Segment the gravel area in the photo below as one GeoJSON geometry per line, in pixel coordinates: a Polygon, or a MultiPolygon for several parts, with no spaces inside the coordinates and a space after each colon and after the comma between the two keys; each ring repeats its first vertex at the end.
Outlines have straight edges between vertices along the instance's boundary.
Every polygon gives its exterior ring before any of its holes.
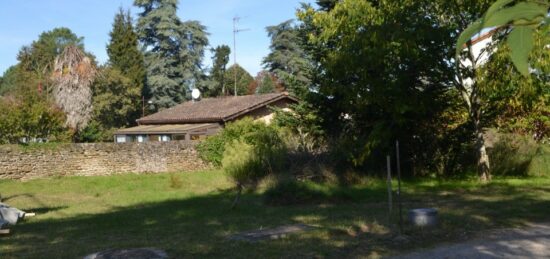
{"type": "Polygon", "coordinates": [[[392,258],[409,259],[442,258],[449,259],[462,259],[467,258],[471,259],[500,258],[550,258],[550,223],[539,223],[535,224],[531,224],[525,228],[499,230],[488,233],[485,237],[458,244],[445,245],[429,250],[418,251],[408,254],[400,255],[392,258]]]}

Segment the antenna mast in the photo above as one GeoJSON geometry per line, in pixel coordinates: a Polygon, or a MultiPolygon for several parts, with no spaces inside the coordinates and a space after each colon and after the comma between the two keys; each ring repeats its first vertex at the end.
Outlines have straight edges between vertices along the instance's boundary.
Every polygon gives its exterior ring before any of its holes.
{"type": "Polygon", "coordinates": [[[238,29],[237,26],[238,21],[242,18],[241,17],[235,16],[233,19],[233,42],[234,62],[234,70],[235,68],[234,75],[234,95],[237,96],[237,58],[236,39],[236,34],[243,31],[247,31],[250,29],[238,29]]]}

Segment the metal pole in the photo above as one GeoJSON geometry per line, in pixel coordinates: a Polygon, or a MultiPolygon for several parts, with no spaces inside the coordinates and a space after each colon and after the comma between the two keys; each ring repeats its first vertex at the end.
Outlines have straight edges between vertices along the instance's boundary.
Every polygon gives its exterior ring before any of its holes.
{"type": "Polygon", "coordinates": [[[236,34],[240,32],[247,31],[250,29],[238,29],[236,24],[240,19],[241,18],[237,16],[233,18],[233,41],[234,49],[233,47],[234,57],[234,70],[235,68],[234,77],[234,95],[237,96],[237,66],[236,68],[237,63],[237,59],[236,40],[236,34]]]}
{"type": "Polygon", "coordinates": [[[398,189],[397,194],[399,210],[399,222],[400,234],[403,234],[403,224],[402,211],[401,192],[401,178],[400,159],[400,155],[399,142],[397,139],[396,144],[396,155],[397,163],[398,183],[398,189]]]}
{"type": "Polygon", "coordinates": [[[388,221],[390,224],[391,226],[391,222],[392,206],[392,195],[391,176],[391,161],[390,156],[387,156],[387,180],[388,198],[388,209],[389,207],[388,221]]]}
{"type": "Polygon", "coordinates": [[[234,46],[233,50],[234,54],[234,95],[237,96],[237,66],[236,68],[237,60],[236,39],[236,33],[238,32],[236,26],[236,24],[239,18],[238,17],[234,17],[233,20],[233,40],[234,46]]]}

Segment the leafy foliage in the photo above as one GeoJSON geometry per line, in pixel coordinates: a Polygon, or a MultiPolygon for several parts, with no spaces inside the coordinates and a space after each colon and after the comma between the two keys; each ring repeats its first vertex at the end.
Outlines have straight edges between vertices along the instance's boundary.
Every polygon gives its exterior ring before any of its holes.
{"type": "Polygon", "coordinates": [[[282,172],[286,165],[286,161],[287,153],[286,148],[275,129],[266,125],[261,122],[253,122],[246,119],[242,125],[243,129],[257,128],[244,135],[225,144],[223,153],[222,166],[224,170],[234,182],[238,190],[238,194],[233,204],[233,208],[237,203],[243,189],[252,189],[256,188],[259,182],[267,176],[282,172]]]}
{"type": "Polygon", "coordinates": [[[55,58],[63,51],[66,46],[73,45],[84,51],[83,38],[76,35],[69,28],[61,27],[41,33],[38,39],[27,46],[23,46],[19,52],[17,58],[19,63],[9,68],[5,73],[3,82],[0,85],[0,95],[18,91],[17,86],[29,89],[23,86],[22,82],[29,80],[33,81],[34,90],[38,89],[49,94],[52,90],[51,74],[53,73],[55,58]]]}
{"type": "Polygon", "coordinates": [[[210,97],[223,96],[227,95],[229,85],[227,85],[226,75],[227,65],[229,61],[229,56],[231,51],[228,45],[221,45],[212,50],[214,54],[212,58],[213,66],[210,72],[210,76],[212,80],[212,86],[204,90],[203,92],[206,97],[210,97]]]}
{"type": "MultiPolygon", "coordinates": [[[[118,69],[110,67],[105,67],[100,69],[97,78],[92,86],[93,98],[93,119],[100,124],[103,129],[107,130],[125,127],[135,124],[135,121],[131,121],[132,118],[136,118],[139,113],[139,103],[141,100],[141,89],[135,87],[131,79],[127,78],[118,69]]],[[[109,140],[110,136],[103,140],[109,140]]]]}
{"type": "Polygon", "coordinates": [[[341,146],[347,148],[342,155],[349,164],[361,167],[368,164],[370,170],[376,170],[377,166],[383,166],[383,154],[391,151],[396,139],[400,139],[403,145],[411,147],[403,157],[410,158],[414,153],[414,142],[419,138],[428,138],[435,125],[434,122],[447,106],[445,95],[452,80],[453,71],[448,61],[448,51],[451,44],[450,32],[446,27],[434,25],[431,1],[360,1],[344,0],[338,2],[330,11],[318,10],[306,6],[298,15],[303,24],[301,28],[311,46],[307,50],[315,63],[314,90],[307,99],[315,107],[319,107],[319,114],[323,119],[323,127],[330,138],[343,142],[341,146]]]}
{"type": "Polygon", "coordinates": [[[142,96],[144,92],[145,70],[143,55],[139,49],[138,37],[132,24],[132,18],[129,11],[125,13],[121,8],[115,16],[112,30],[110,33],[110,42],[106,49],[109,56],[109,65],[103,71],[103,75],[95,85],[94,94],[94,105],[102,107],[95,110],[95,117],[103,115],[104,119],[99,119],[105,128],[119,127],[135,125],[135,120],[142,115],[142,96]],[[95,103],[101,99],[106,101],[100,104],[95,103]],[[105,102],[110,102],[112,106],[107,107],[105,102]],[[114,116],[107,121],[109,114],[114,116]]]}
{"type": "Polygon", "coordinates": [[[294,149],[303,152],[315,153],[325,145],[325,132],[321,126],[323,123],[322,117],[318,115],[318,110],[314,109],[310,103],[303,101],[289,106],[290,111],[281,109],[275,109],[275,115],[273,123],[280,128],[288,130],[287,139],[292,143],[287,143],[288,146],[294,146],[294,149]]]}
{"type": "Polygon", "coordinates": [[[0,79],[0,96],[5,95],[5,94],[10,92],[16,88],[18,73],[18,69],[20,68],[16,65],[8,68],[0,79]]]}
{"type": "Polygon", "coordinates": [[[226,145],[222,161],[222,165],[227,175],[241,188],[247,186],[252,187],[256,186],[261,179],[267,175],[267,171],[262,170],[260,159],[258,158],[253,146],[241,140],[234,140],[234,141],[226,145]]]}
{"type": "Polygon", "coordinates": [[[544,175],[548,170],[537,171],[530,168],[533,164],[533,160],[538,156],[544,156],[548,157],[548,152],[544,153],[544,147],[538,144],[528,137],[523,137],[512,134],[499,134],[495,137],[496,139],[494,145],[489,154],[494,161],[500,161],[493,167],[493,173],[496,175],[509,176],[528,176],[531,174],[530,176],[535,176],[535,174],[544,175]]]}
{"type": "Polygon", "coordinates": [[[546,27],[548,23],[544,21],[548,14],[550,8],[550,4],[546,1],[525,0],[517,3],[513,0],[498,0],[487,11],[482,18],[474,22],[467,28],[462,33],[458,39],[456,48],[457,56],[462,52],[464,47],[474,35],[480,32],[485,28],[490,28],[494,27],[501,28],[511,28],[508,37],[507,42],[511,50],[510,54],[511,58],[519,72],[525,76],[529,74],[528,58],[533,46],[533,37],[534,29],[543,23],[546,27]]]}
{"type": "Polygon", "coordinates": [[[38,40],[33,42],[30,46],[24,46],[20,51],[18,55],[18,59],[25,70],[34,72],[43,78],[53,71],[54,67],[54,62],[57,56],[61,54],[67,46],[75,46],[84,51],[83,38],[74,34],[69,28],[61,27],[40,34],[38,40]]]}
{"type": "Polygon", "coordinates": [[[485,105],[487,124],[498,128],[504,131],[535,136],[540,142],[549,133],[543,129],[550,127],[550,90],[548,86],[550,78],[546,75],[550,74],[550,54],[545,47],[550,44],[550,40],[547,36],[550,28],[546,27],[534,33],[534,47],[531,56],[531,66],[534,72],[532,75],[526,77],[516,72],[510,54],[511,50],[504,42],[500,42],[498,49],[491,56],[489,60],[480,73],[483,74],[480,81],[482,87],[481,92],[485,105]]]}
{"type": "Polygon", "coordinates": [[[200,84],[205,79],[201,64],[204,53],[204,49],[208,44],[206,28],[197,21],[190,21],[182,22],[176,15],[178,0],[135,0],[134,5],[144,10],[139,15],[136,31],[145,50],[144,54],[147,77],[146,83],[147,91],[151,98],[153,110],[174,106],[185,100],[189,90],[200,84]]]}
{"type": "MultiPolygon", "coordinates": [[[[107,47],[107,51],[109,58],[109,67],[114,70],[118,70],[122,76],[128,78],[130,82],[120,86],[124,89],[111,89],[110,91],[126,98],[122,100],[118,98],[124,108],[122,112],[127,116],[120,118],[119,126],[135,125],[135,121],[141,114],[141,95],[144,89],[145,73],[144,60],[143,55],[139,49],[138,37],[134,29],[132,22],[132,18],[129,10],[125,12],[122,7],[115,16],[112,30],[110,33],[110,41],[107,47]],[[124,95],[122,91],[128,91],[124,95]]],[[[110,69],[107,73],[111,73],[110,69]]]]}
{"type": "MultiPolygon", "coordinates": [[[[225,146],[229,143],[242,139],[245,143],[256,146],[262,145],[270,145],[273,141],[266,141],[270,138],[264,137],[267,139],[259,139],[262,137],[267,136],[273,136],[277,135],[277,131],[273,127],[269,126],[262,122],[257,122],[250,118],[245,118],[240,120],[226,124],[225,128],[217,135],[211,136],[199,144],[197,148],[202,158],[216,166],[221,166],[223,157],[224,156],[225,146]],[[260,143],[263,141],[267,143],[260,143]]],[[[277,143],[272,143],[276,146],[280,145],[277,143]]]]}
{"type": "Polygon", "coordinates": [[[311,83],[311,71],[312,69],[311,60],[302,47],[303,41],[299,34],[298,28],[293,25],[294,20],[289,20],[275,26],[271,26],[266,28],[268,35],[271,39],[270,52],[263,60],[263,65],[269,72],[274,73],[279,80],[281,80],[284,87],[292,92],[299,91],[296,89],[308,89],[311,83]]]}
{"type": "Polygon", "coordinates": [[[18,143],[23,140],[27,142],[36,141],[47,141],[64,140],[66,131],[63,125],[65,117],[62,111],[56,108],[33,90],[33,92],[29,92],[24,96],[13,96],[0,98],[0,109],[3,113],[0,113],[0,144],[13,143],[18,143]]]}
{"type": "Polygon", "coordinates": [[[228,68],[225,74],[225,85],[227,88],[227,92],[231,95],[235,95],[235,75],[236,77],[236,87],[237,95],[246,95],[250,94],[248,90],[249,85],[254,81],[254,78],[243,68],[240,65],[236,64],[228,68]]]}
{"type": "Polygon", "coordinates": [[[261,94],[274,93],[275,91],[275,84],[273,81],[272,77],[268,74],[267,74],[265,75],[264,75],[257,89],[257,94],[261,94]]]}

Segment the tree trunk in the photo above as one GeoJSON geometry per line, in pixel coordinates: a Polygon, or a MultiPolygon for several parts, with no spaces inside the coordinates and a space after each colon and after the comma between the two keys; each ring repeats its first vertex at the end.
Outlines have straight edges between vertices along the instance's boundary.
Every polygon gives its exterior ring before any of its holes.
{"type": "Polygon", "coordinates": [[[481,119],[483,115],[482,101],[480,97],[480,91],[477,78],[477,67],[480,63],[480,58],[484,55],[474,53],[471,42],[467,42],[468,53],[464,61],[457,61],[456,65],[458,82],[457,81],[457,86],[468,108],[470,118],[474,125],[474,129],[476,137],[477,167],[480,179],[480,181],[485,183],[491,180],[489,157],[487,153],[483,132],[482,120],[481,119]],[[471,79],[471,82],[465,82],[467,78],[471,79]]]}
{"type": "Polygon", "coordinates": [[[490,166],[489,156],[488,155],[483,134],[483,130],[480,124],[479,119],[476,119],[475,124],[476,143],[476,147],[478,154],[478,158],[477,167],[480,179],[481,182],[486,183],[491,181],[490,166]]]}

